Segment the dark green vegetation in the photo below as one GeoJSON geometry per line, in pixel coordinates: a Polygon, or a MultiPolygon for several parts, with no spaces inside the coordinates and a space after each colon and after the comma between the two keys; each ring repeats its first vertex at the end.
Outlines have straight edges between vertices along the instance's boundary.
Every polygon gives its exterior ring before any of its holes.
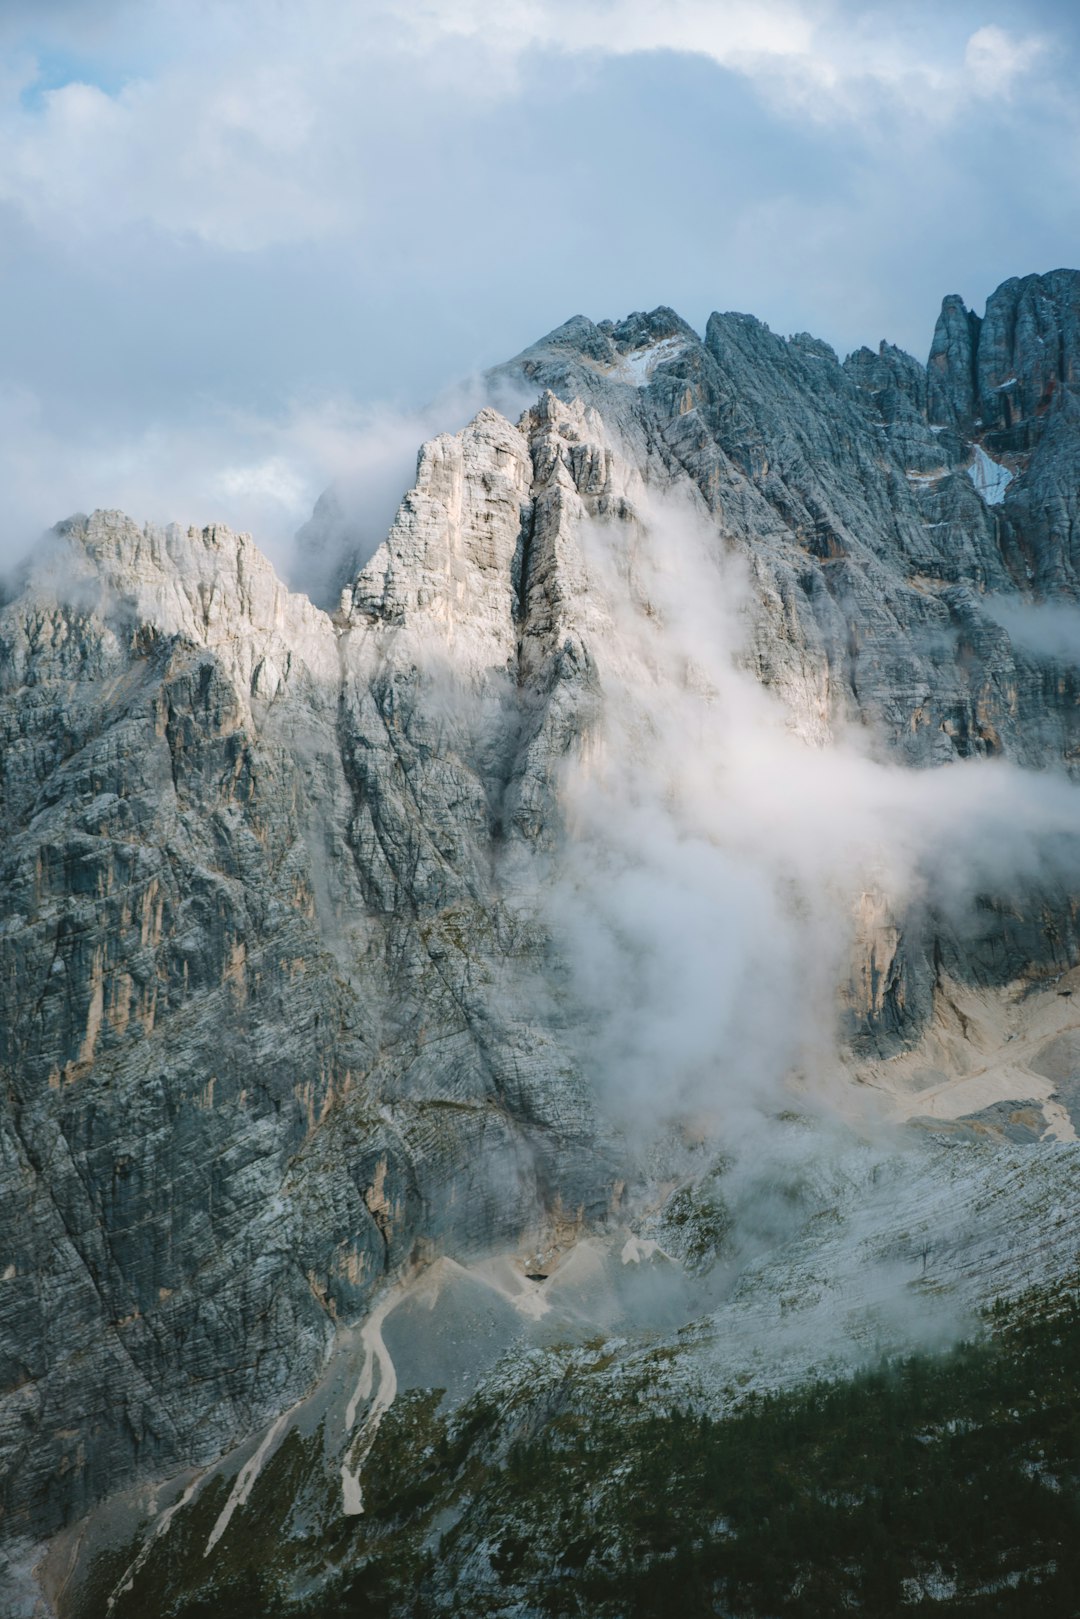
{"type": "Polygon", "coordinates": [[[439,1614],[644,1619],[724,1615],[748,1619],[829,1619],[846,1612],[884,1619],[893,1614],[1003,1615],[1063,1619],[1080,1614],[1080,1298],[1070,1289],[994,1310],[987,1340],[878,1367],[848,1380],[751,1400],[723,1421],[689,1410],[656,1411],[645,1383],[606,1376],[611,1356],[573,1357],[547,1376],[526,1376],[502,1404],[476,1399],[446,1422],[433,1395],[406,1395],[390,1410],[364,1479],[365,1516],[343,1520],[323,1465],[319,1438],[286,1441],[208,1565],[200,1554],[226,1488],[214,1485],[155,1554],[119,1618],[150,1611],[185,1619],[229,1613],[235,1619],[392,1619],[439,1614]],[[330,1579],[315,1593],[312,1579],[329,1567],[330,1579]]]}

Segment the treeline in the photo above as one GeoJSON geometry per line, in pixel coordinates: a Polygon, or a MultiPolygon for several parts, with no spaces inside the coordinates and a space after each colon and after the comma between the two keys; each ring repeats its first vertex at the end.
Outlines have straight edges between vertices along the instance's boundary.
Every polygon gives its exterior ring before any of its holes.
{"type": "Polygon", "coordinates": [[[433,1615],[537,1615],[549,1619],[694,1619],[833,1619],[846,1612],[878,1619],[918,1614],[1075,1619],[1080,1612],[1080,1307],[1073,1292],[994,1311],[991,1336],[938,1355],[913,1355],[844,1380],[751,1400],[736,1414],[720,1420],[689,1409],[651,1413],[647,1386],[621,1391],[608,1379],[570,1378],[559,1408],[512,1419],[477,1399],[450,1428],[417,1396],[391,1414],[364,1483],[368,1513],[349,1524],[350,1543],[324,1547],[338,1572],[317,1599],[287,1605],[280,1597],[282,1564],[242,1572],[224,1589],[172,1609],[177,1619],[228,1612],[305,1619],[423,1619],[433,1615]]]}

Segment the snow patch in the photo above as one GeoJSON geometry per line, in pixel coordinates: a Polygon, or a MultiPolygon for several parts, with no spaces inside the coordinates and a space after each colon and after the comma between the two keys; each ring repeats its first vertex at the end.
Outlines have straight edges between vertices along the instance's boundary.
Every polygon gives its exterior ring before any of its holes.
{"type": "Polygon", "coordinates": [[[342,1464],[340,1471],[341,1475],[343,1511],[344,1516],[363,1515],[363,1498],[359,1480],[359,1474],[352,1474],[346,1464],[342,1464]]]}
{"type": "Polygon", "coordinates": [[[673,358],[685,350],[686,344],[682,338],[669,337],[643,348],[634,350],[622,357],[619,368],[630,376],[626,379],[639,388],[647,385],[658,365],[673,358]]]}
{"type": "Polygon", "coordinates": [[[1052,1139],[1065,1142],[1075,1142],[1079,1139],[1071,1117],[1061,1102],[1052,1097],[1041,1100],[1041,1110],[1048,1127],[1047,1134],[1052,1139]]]}
{"type": "Polygon", "coordinates": [[[974,458],[966,471],[974,487],[987,504],[1000,504],[1003,500],[1007,489],[1014,477],[1006,468],[989,457],[980,445],[974,447],[974,458]]]}

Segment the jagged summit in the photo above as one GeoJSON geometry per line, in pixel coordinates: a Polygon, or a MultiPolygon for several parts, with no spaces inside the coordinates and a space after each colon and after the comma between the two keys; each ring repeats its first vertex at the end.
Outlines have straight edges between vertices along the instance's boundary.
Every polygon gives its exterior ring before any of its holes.
{"type": "MultiPolygon", "coordinates": [[[[932,425],[950,426],[977,437],[991,453],[1022,453],[1031,449],[1056,395],[1076,392],[1078,374],[1077,349],[1080,330],[1080,271],[1063,269],[1008,279],[990,296],[982,317],[967,308],[959,294],[944,297],[926,367],[883,339],[877,354],[910,377],[911,389],[928,394],[919,404],[932,425]]],[[[512,370],[533,378],[545,358],[571,355],[594,364],[617,381],[627,355],[674,339],[692,352],[705,348],[723,365],[728,347],[736,351],[755,341],[763,354],[770,338],[778,355],[786,347],[836,362],[834,350],[811,334],[800,333],[784,340],[753,314],[730,312],[710,315],[704,339],[670,307],[660,306],[650,312],[637,312],[620,321],[603,320],[596,324],[580,314],[537,341],[500,371],[512,370]]],[[[859,349],[844,364],[864,367],[867,349],[859,349]]],[[[675,358],[674,345],[662,358],[675,358]]]]}
{"type": "Polygon", "coordinates": [[[991,453],[1021,455],[1035,448],[1048,417],[1061,408],[1068,409],[1080,381],[1080,271],[1058,270],[1045,274],[1009,279],[990,296],[982,318],[967,309],[956,295],[945,298],[937,325],[928,365],[931,417],[969,432],[978,429],[980,439],[991,453]]]}

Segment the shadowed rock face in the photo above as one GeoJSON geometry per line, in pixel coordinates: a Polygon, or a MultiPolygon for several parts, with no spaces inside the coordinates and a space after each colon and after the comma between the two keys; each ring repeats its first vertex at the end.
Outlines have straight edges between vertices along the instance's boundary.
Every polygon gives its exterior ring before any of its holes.
{"type": "Polygon", "coordinates": [[[991,296],[981,321],[954,296],[944,300],[928,364],[930,421],[947,424],[977,442],[1018,476],[1001,511],[1001,551],[1014,583],[1042,594],[1076,593],[1080,560],[1075,533],[1080,484],[1080,423],[1077,412],[1080,383],[1080,272],[1062,270],[1008,280],[991,296]]]}
{"type": "MultiPolygon", "coordinates": [[[[981,754],[1074,771],[1080,737],[1077,668],[1019,649],[984,607],[986,592],[1072,595],[1079,440],[1075,397],[1076,274],[1006,282],[979,321],[947,298],[926,369],[892,346],[838,358],[813,337],[779,338],[749,315],[713,315],[703,340],[666,308],[612,325],[576,318],[494,374],[539,396],[516,426],[492,410],[427,445],[390,535],[328,615],[282,585],[249,539],[220,530],[140,529],[115,512],[63,524],[0,619],[0,1058],[7,1100],[0,1121],[0,1448],[7,1533],[48,1536],[130,1481],[203,1465],[300,1397],[320,1372],[340,1324],[361,1319],[382,1279],[432,1254],[475,1255],[538,1225],[565,1231],[597,1224],[617,1207],[627,1172],[577,1059],[561,964],[535,905],[564,836],[559,789],[564,762],[586,747],[609,694],[581,537],[587,524],[614,525],[631,549],[644,531],[647,496],[674,493],[712,526],[717,554],[739,553],[751,577],[745,664],[785,703],[793,731],[819,747],[853,724],[875,735],[881,755],[918,768],[981,754]],[[1014,474],[1000,503],[984,499],[969,474],[977,445],[1014,474]]],[[[1077,959],[1074,907],[1058,892],[987,898],[974,935],[880,914],[867,924],[849,1003],[848,1037],[883,1052],[917,1033],[942,972],[990,983],[1077,959]]]]}
{"type": "Polygon", "coordinates": [[[966,433],[977,429],[990,452],[1022,454],[1035,446],[1064,393],[1075,392],[1080,378],[1080,272],[1061,270],[1008,280],[991,295],[981,320],[953,294],[944,300],[928,362],[930,420],[954,425],[966,433]]]}

